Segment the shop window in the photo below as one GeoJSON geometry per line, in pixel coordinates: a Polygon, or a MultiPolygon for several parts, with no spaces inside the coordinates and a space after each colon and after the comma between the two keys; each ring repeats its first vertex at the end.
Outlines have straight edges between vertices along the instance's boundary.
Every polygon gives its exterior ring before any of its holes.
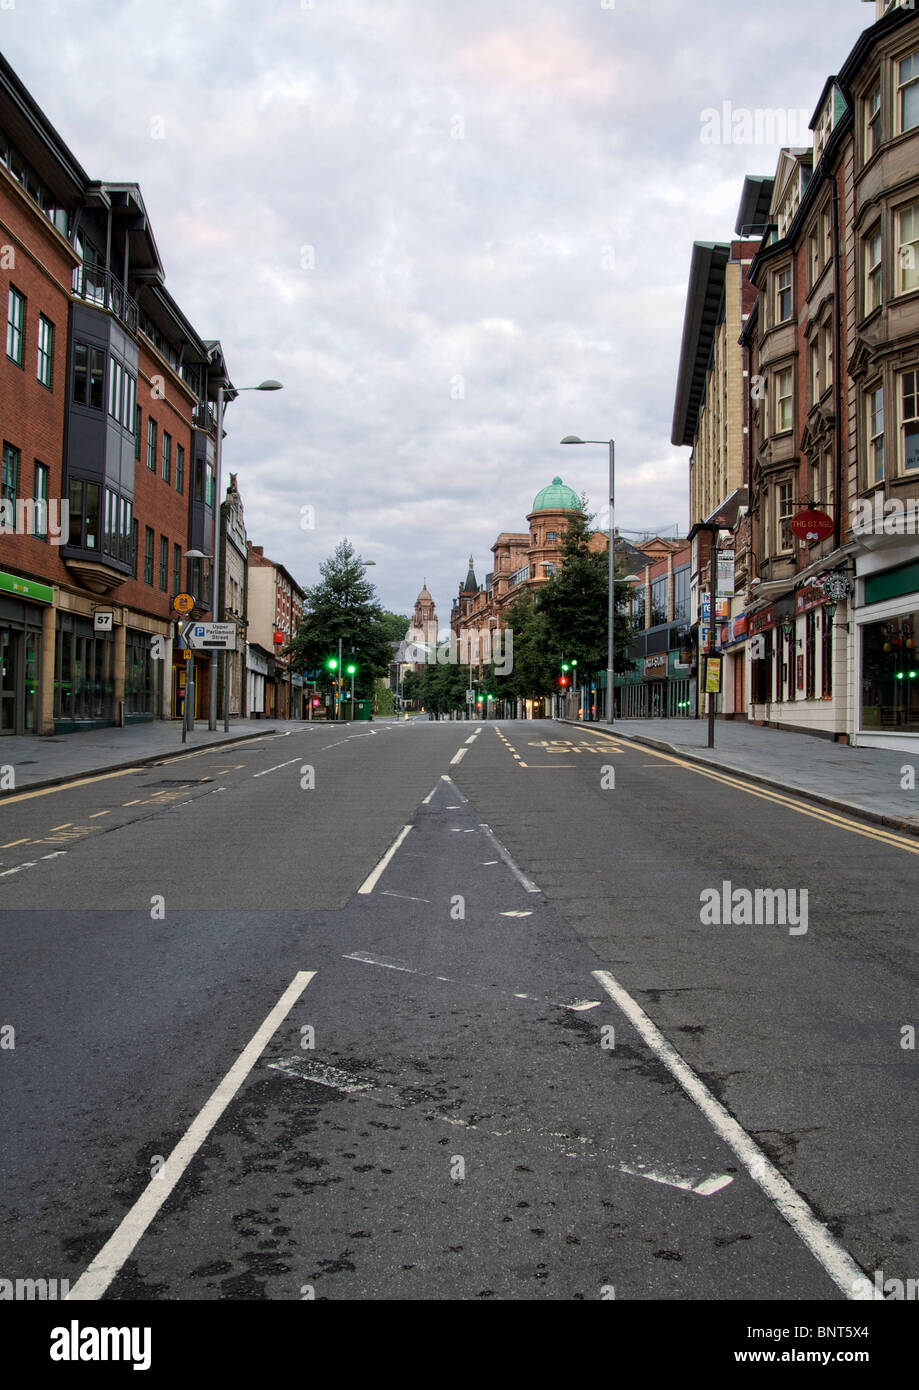
{"type": "Polygon", "coordinates": [[[878,728],[912,733],[919,732],[919,654],[916,643],[919,632],[919,608],[888,619],[864,624],[861,629],[862,653],[862,694],[861,727],[867,730],[878,728]]]}

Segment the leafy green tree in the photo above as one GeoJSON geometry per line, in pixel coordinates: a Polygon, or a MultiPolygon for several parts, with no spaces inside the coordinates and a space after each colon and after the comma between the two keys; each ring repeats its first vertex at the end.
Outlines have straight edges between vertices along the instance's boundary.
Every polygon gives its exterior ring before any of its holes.
{"type": "MultiPolygon", "coordinates": [[[[562,561],[560,567],[538,594],[538,610],[545,622],[546,649],[556,663],[555,672],[562,658],[577,659],[581,675],[605,669],[608,657],[608,603],[609,567],[608,552],[592,552],[589,545],[590,537],[585,516],[575,514],[570,520],[562,542],[562,561]]],[[[633,668],[627,653],[632,637],[627,614],[628,582],[617,579],[615,583],[616,618],[614,636],[614,667],[617,672],[625,672],[633,668]]]]}
{"type": "Polygon", "coordinates": [[[535,608],[533,595],[529,591],[516,599],[507,609],[504,616],[505,627],[513,632],[513,664],[511,672],[505,676],[494,676],[497,697],[506,700],[520,700],[537,699],[552,692],[557,669],[550,651],[545,616],[535,608]]]}
{"type": "Polygon", "coordinates": [[[392,636],[394,617],[402,621],[400,615],[386,614],[376,599],[375,590],[365,576],[363,563],[346,537],[337,546],[332,556],[320,565],[320,582],[305,591],[303,616],[290,643],[283,649],[302,670],[323,670],[327,688],[331,688],[333,677],[327,666],[328,659],[337,658],[339,638],[342,646],[343,691],[351,687],[345,670],[349,664],[355,664],[355,695],[372,695],[374,678],[386,674],[392,659],[392,643],[401,639],[392,636]]]}

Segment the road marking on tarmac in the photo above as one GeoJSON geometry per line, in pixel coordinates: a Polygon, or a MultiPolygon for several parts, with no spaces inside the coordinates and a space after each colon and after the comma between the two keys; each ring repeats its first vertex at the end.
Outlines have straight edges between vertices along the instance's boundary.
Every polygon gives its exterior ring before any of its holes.
{"type": "Polygon", "coordinates": [[[67,1300],[74,1301],[100,1299],[128,1259],[226,1108],[234,1098],[263,1051],[315,975],[316,971],[300,971],[294,978],[175,1147],[162,1167],[127,1213],[116,1230],[67,1294],[67,1300]]]}
{"type": "Polygon", "coordinates": [[[373,870],[364,881],[358,890],[358,894],[367,894],[371,893],[378,880],[402,843],[412,828],[410,824],[405,826],[396,839],[373,870]]]}
{"type": "Polygon", "coordinates": [[[843,1246],[834,1239],[807,1203],[770,1161],[751,1137],[707,1088],[632,997],[609,971],[595,970],[593,976],[622,1011],[653,1054],[667,1069],[692,1101],[696,1104],[717,1134],[726,1142],[750,1176],[759,1186],[847,1298],[854,1300],[882,1298],[883,1294],[874,1292],[863,1272],[843,1246]]]}

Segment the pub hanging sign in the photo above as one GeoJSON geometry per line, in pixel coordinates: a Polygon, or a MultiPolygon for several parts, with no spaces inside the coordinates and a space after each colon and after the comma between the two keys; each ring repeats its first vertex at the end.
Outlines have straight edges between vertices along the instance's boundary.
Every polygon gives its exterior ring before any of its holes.
{"type": "Polygon", "coordinates": [[[807,543],[820,541],[832,534],[835,524],[832,518],[825,512],[811,508],[807,508],[794,515],[789,523],[792,533],[799,539],[807,543]]]}

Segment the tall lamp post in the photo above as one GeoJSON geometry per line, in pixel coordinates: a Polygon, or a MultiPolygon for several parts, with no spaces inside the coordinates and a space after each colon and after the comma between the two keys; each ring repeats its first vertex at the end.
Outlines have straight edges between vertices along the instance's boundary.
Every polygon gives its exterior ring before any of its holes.
{"type": "MultiPolygon", "coordinates": [[[[218,386],[217,402],[216,455],[215,459],[216,487],[214,502],[214,554],[212,590],[212,621],[218,621],[219,606],[218,587],[222,587],[220,571],[222,484],[222,450],[223,418],[226,399],[234,399],[241,390],[274,391],[283,389],[282,383],[268,378],[256,386],[246,388],[218,386]]],[[[212,648],[209,666],[209,730],[214,731],[217,726],[217,651],[212,648]]],[[[225,687],[224,692],[224,731],[229,732],[229,700],[226,685],[226,658],[224,664],[225,687]]]]}
{"type": "Polygon", "coordinates": [[[609,450],[609,552],[608,609],[608,631],[606,721],[611,727],[614,722],[614,647],[615,609],[614,502],[615,458],[615,442],[611,439],[603,441],[584,440],[577,436],[567,436],[561,440],[562,445],[579,444],[606,444],[609,450]]]}

